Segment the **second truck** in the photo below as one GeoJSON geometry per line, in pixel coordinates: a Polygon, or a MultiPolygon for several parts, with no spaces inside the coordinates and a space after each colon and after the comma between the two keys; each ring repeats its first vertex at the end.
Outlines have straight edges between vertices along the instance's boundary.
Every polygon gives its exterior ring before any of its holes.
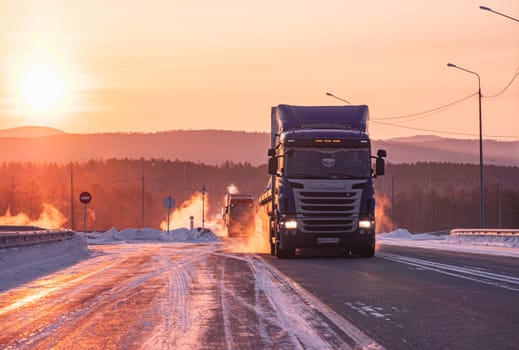
{"type": "Polygon", "coordinates": [[[355,254],[365,257],[373,257],[375,252],[375,202],[373,178],[384,174],[386,152],[380,149],[374,157],[371,153],[371,143],[367,130],[369,115],[368,106],[305,106],[279,105],[271,109],[271,147],[268,151],[268,171],[271,176],[267,187],[259,198],[262,233],[269,241],[271,254],[281,258],[293,256],[298,248],[339,247],[345,254],[355,254]]]}
{"type": "Polygon", "coordinates": [[[249,236],[254,233],[255,223],[254,202],[254,198],[252,195],[244,194],[232,194],[228,193],[225,197],[225,205],[222,209],[222,216],[224,224],[227,229],[228,237],[245,236],[249,236]]]}

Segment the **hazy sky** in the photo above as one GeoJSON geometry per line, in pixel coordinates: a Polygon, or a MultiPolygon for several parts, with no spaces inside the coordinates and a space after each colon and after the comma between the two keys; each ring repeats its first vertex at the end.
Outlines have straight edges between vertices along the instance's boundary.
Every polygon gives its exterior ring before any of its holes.
{"type": "MultiPolygon", "coordinates": [[[[220,129],[254,131],[269,131],[270,107],[282,103],[304,105],[336,105],[342,102],[325,95],[328,91],[355,104],[367,104],[370,108],[372,137],[380,139],[426,133],[461,138],[478,138],[478,100],[476,95],[437,114],[398,119],[380,119],[419,113],[454,102],[477,92],[477,76],[446,66],[449,61],[480,74],[483,96],[492,96],[504,88],[519,70],[519,23],[478,8],[483,5],[514,17],[519,18],[519,0],[509,0],[476,2],[471,0],[440,0],[436,1],[400,0],[345,1],[267,0],[260,1],[234,0],[91,0],[87,1],[43,0],[0,0],[0,129],[28,125],[45,125],[71,132],[85,133],[115,131],[156,131],[178,129],[220,129]],[[385,125],[379,122],[397,124],[401,127],[385,125]],[[439,133],[417,129],[449,132],[439,133]]],[[[483,98],[483,130],[486,137],[507,140],[519,139],[519,81],[519,77],[497,98],[483,98]]]]}

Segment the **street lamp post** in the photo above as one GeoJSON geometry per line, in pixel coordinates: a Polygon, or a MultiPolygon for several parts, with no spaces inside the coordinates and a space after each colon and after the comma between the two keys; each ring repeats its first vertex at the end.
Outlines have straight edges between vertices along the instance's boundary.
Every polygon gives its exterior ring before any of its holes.
{"type": "Polygon", "coordinates": [[[484,6],[479,6],[480,9],[483,10],[491,12],[507,18],[513,20],[517,22],[519,22],[519,19],[517,19],[513,17],[507,15],[496,11],[491,9],[491,8],[484,6]]]}
{"type": "Polygon", "coordinates": [[[448,63],[447,66],[454,68],[476,75],[478,79],[478,89],[479,111],[479,157],[480,179],[480,228],[484,228],[484,199],[483,176],[483,154],[482,131],[482,112],[481,99],[482,99],[480,78],[479,74],[451,63],[448,63]]]}
{"type": "Polygon", "coordinates": [[[346,103],[351,106],[351,103],[350,102],[346,100],[336,96],[333,94],[329,92],[326,92],[326,95],[337,99],[342,101],[346,103]]]}

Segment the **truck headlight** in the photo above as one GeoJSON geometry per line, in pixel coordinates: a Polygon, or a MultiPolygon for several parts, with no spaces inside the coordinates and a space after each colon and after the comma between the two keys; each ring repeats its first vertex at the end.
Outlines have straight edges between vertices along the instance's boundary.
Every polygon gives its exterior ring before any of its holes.
{"type": "Polygon", "coordinates": [[[372,224],[370,220],[359,220],[359,228],[362,229],[370,229],[372,226],[372,224]]]}
{"type": "Polygon", "coordinates": [[[297,221],[295,220],[289,220],[285,222],[285,228],[288,229],[296,229],[297,227],[297,221]]]}

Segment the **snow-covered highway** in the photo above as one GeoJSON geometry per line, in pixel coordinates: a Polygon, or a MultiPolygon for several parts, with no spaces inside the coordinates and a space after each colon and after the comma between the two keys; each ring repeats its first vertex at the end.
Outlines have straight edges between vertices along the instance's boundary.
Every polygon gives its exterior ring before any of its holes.
{"type": "Polygon", "coordinates": [[[156,230],[113,230],[106,233],[89,235],[89,251],[81,234],[72,240],[36,246],[3,250],[0,259],[0,349],[339,349],[362,348],[376,349],[499,348],[519,348],[516,331],[519,320],[519,270],[516,244],[490,246],[472,245],[468,242],[446,242],[443,237],[411,235],[401,231],[381,236],[377,254],[374,259],[346,258],[307,251],[305,257],[281,260],[257,252],[243,241],[217,238],[212,232],[179,230],[167,235],[156,230]],[[465,253],[477,249],[481,254],[465,253]]]}

